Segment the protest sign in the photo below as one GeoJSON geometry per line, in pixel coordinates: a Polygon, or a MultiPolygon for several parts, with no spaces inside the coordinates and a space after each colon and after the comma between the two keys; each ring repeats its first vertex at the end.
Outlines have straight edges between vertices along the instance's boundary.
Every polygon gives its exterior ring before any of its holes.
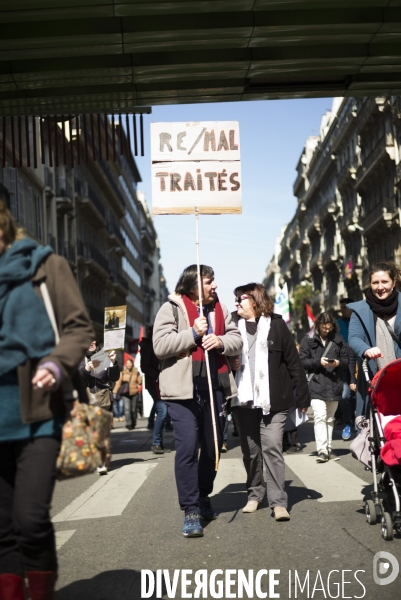
{"type": "Polygon", "coordinates": [[[107,307],[105,309],[104,332],[104,344],[103,349],[104,351],[120,349],[124,349],[125,341],[126,319],[126,304],[125,306],[107,307]]]}
{"type": "Polygon", "coordinates": [[[193,213],[216,214],[238,214],[242,212],[242,192],[239,132],[238,122],[231,121],[211,122],[165,123],[151,123],[152,183],[152,214],[189,214],[193,213]]]}

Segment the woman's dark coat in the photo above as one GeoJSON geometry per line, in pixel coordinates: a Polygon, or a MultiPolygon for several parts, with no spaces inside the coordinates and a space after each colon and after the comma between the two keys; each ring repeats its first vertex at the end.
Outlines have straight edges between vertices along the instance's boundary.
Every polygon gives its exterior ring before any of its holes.
{"type": "Polygon", "coordinates": [[[326,349],[317,333],[312,338],[307,335],[304,336],[301,343],[300,358],[304,368],[308,374],[314,373],[309,383],[309,388],[312,399],[319,399],[327,401],[340,401],[342,397],[343,389],[342,369],[347,369],[349,360],[347,345],[342,336],[337,333],[333,335],[329,335],[327,339],[333,343],[325,357],[340,360],[340,366],[334,369],[329,368],[327,369],[321,365],[321,359],[326,349]]]}
{"type": "MultiPolygon", "coordinates": [[[[271,324],[268,337],[269,363],[270,400],[272,411],[283,411],[288,409],[294,405],[294,387],[296,391],[296,399],[295,403],[298,409],[310,407],[310,396],[306,378],[293,337],[280,315],[274,314],[271,317],[271,324]]],[[[237,313],[232,313],[234,322],[238,323],[239,318],[237,313]]]]}

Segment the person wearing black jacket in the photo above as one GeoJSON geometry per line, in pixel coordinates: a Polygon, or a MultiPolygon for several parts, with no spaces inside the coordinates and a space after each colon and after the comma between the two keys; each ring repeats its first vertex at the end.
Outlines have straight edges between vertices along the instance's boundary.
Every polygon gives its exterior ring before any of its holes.
{"type": "Polygon", "coordinates": [[[239,432],[244,464],[247,474],[248,501],[242,512],[249,513],[256,512],[263,501],[266,490],[269,504],[277,521],[289,520],[290,516],[287,510],[287,495],[285,491],[285,467],[282,451],[283,433],[288,411],[294,404],[294,385],[296,389],[296,406],[304,413],[310,404],[309,390],[302,365],[292,336],[280,315],[273,314],[274,304],[261,284],[251,283],[235,289],[238,327],[241,333],[244,344],[241,356],[230,364],[236,371],[236,381],[239,395],[231,400],[233,416],[239,432]],[[266,484],[263,475],[263,461],[266,467],[266,484]]]}
{"type": "Polygon", "coordinates": [[[342,336],[337,333],[338,326],[334,317],[329,312],[323,312],[316,318],[314,336],[305,335],[301,343],[300,357],[303,365],[308,374],[311,403],[314,413],[314,427],[317,452],[317,462],[322,463],[334,457],[332,450],[332,440],[334,417],[338,404],[342,397],[343,385],[341,370],[347,369],[349,360],[347,345],[342,336]]]}
{"type": "MultiPolygon", "coordinates": [[[[93,394],[101,390],[109,390],[110,398],[110,407],[102,406],[107,410],[112,410],[111,393],[111,384],[119,380],[120,375],[120,371],[118,363],[116,359],[116,353],[114,350],[107,352],[108,356],[105,354],[102,364],[104,368],[101,367],[100,360],[92,359],[100,350],[100,345],[98,345],[96,340],[93,340],[89,346],[84,358],[80,364],[78,370],[87,389],[93,394]]],[[[107,467],[103,465],[97,469],[99,475],[107,475],[107,467]]]]}

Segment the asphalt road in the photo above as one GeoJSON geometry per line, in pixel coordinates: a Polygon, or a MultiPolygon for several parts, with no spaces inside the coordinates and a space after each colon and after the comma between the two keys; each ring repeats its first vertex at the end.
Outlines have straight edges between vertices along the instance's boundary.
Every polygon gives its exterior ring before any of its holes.
{"type": "MultiPolygon", "coordinates": [[[[300,428],[300,439],[305,445],[303,453],[287,458],[286,479],[291,521],[277,523],[266,506],[254,514],[243,514],[242,509],[246,502],[245,479],[238,439],[232,436],[231,425],[228,443],[229,451],[223,455],[217,476],[213,504],[219,514],[218,519],[206,525],[204,538],[185,539],[181,533],[183,517],[178,505],[174,476],[174,452],[159,457],[150,452],[152,437],[143,418],[136,430],[129,432],[118,422],[113,432],[113,461],[109,475],[100,477],[96,474],[57,484],[53,502],[52,512],[59,548],[59,577],[55,600],[138,600],[142,598],[238,598],[365,598],[369,600],[401,600],[401,575],[393,583],[383,584],[393,573],[392,561],[401,565],[401,535],[388,543],[381,538],[380,524],[371,526],[366,523],[363,498],[371,490],[371,475],[349,454],[349,442],[341,441],[341,427],[336,427],[334,446],[341,460],[318,465],[310,454],[314,449],[313,426],[310,422],[300,428]],[[394,556],[378,560],[376,568],[381,586],[374,581],[373,564],[375,555],[382,550],[394,556]],[[159,579],[159,589],[149,590],[150,583],[159,579]],[[168,570],[167,579],[156,574],[158,570],[168,570]],[[174,589],[174,571],[178,580],[174,589]]],[[[165,446],[174,449],[173,433],[165,434],[165,446]]]]}

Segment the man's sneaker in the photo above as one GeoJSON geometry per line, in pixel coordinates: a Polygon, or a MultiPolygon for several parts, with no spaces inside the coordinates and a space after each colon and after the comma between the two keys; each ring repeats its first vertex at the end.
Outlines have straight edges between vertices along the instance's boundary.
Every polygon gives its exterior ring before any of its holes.
{"type": "Polygon", "coordinates": [[[217,514],[214,510],[212,506],[210,498],[208,496],[204,497],[200,497],[199,500],[199,510],[200,516],[203,520],[207,521],[211,521],[216,519],[217,518],[217,514]]]}
{"type": "Polygon", "coordinates": [[[329,460],[340,460],[340,456],[339,458],[336,453],[332,452],[334,451],[330,449],[328,451],[328,456],[329,460]]]}
{"type": "Polygon", "coordinates": [[[292,445],[285,451],[287,454],[303,452],[302,444],[298,443],[294,445],[292,445]]]}
{"type": "Polygon", "coordinates": [[[316,462],[321,463],[327,462],[329,459],[328,455],[327,454],[323,452],[319,452],[317,458],[316,457],[316,462]]]}
{"type": "Polygon", "coordinates": [[[99,475],[106,475],[108,472],[107,467],[105,465],[101,465],[103,466],[97,468],[97,471],[99,475]]]}
{"type": "Polygon", "coordinates": [[[351,427],[350,425],[346,425],[343,429],[342,434],[342,439],[345,441],[349,440],[351,437],[351,427]]]}
{"type": "Polygon", "coordinates": [[[203,529],[200,523],[200,515],[196,512],[193,511],[185,515],[184,522],[184,526],[182,532],[185,537],[203,537],[203,529]]]}
{"type": "Polygon", "coordinates": [[[222,444],[221,453],[226,453],[228,451],[226,443],[224,443],[222,444]]]}
{"type": "Polygon", "coordinates": [[[164,454],[165,452],[165,450],[159,445],[152,445],[151,447],[151,451],[156,454],[164,454]]]}

